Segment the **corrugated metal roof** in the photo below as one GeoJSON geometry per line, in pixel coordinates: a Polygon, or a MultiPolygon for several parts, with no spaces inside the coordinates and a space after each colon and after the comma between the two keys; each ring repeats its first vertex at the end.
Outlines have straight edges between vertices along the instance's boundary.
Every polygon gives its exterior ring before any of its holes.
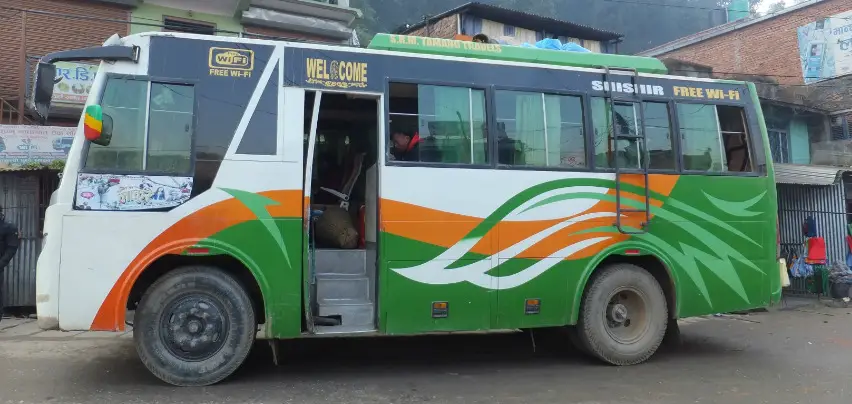
{"type": "Polygon", "coordinates": [[[401,27],[394,33],[405,34],[442,18],[459,13],[470,12],[480,17],[503,23],[508,23],[523,28],[537,28],[561,35],[570,33],[583,39],[606,40],[615,40],[621,38],[622,34],[592,27],[585,25],[511,9],[495,5],[476,2],[469,2],[414,24],[401,27]]]}
{"type": "Polygon", "coordinates": [[[852,167],[817,166],[813,165],[779,164],[774,164],[776,183],[781,184],[821,185],[825,186],[836,184],[840,179],[841,173],[852,171],[852,167]]]}

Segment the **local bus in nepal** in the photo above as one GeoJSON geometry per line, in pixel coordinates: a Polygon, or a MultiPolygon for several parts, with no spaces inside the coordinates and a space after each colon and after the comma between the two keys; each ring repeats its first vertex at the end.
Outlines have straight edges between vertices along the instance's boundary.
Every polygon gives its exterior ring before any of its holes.
{"type": "Polygon", "coordinates": [[[173,385],[209,385],[225,379],[244,361],[256,338],[273,340],[318,336],[412,335],[420,333],[558,328],[585,353],[615,365],[635,365],[651,357],[678,318],[767,306],[781,298],[776,243],[776,193],[766,131],[753,84],[671,76],[657,59],[602,54],[576,53],[382,34],[375,36],[368,49],[172,33],[147,33],[108,39],[104,46],[45,55],[37,69],[32,104],[42,119],[49,113],[55,61],[97,59],[102,61],[58,187],[46,212],[44,243],[37,270],[38,322],[44,329],[120,331],[131,325],[137,352],[152,374],[173,385]]]}

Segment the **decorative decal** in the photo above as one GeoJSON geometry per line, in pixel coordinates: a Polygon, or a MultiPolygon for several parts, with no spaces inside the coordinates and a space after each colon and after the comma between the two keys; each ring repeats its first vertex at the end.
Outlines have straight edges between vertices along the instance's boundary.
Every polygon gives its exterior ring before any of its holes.
{"type": "Polygon", "coordinates": [[[189,200],[191,194],[193,181],[192,177],[148,176],[134,175],[87,174],[78,174],[75,204],[75,209],[82,210],[101,210],[124,211],[151,210],[171,208],[182,204],[189,200]]]}
{"type": "MultiPolygon", "coordinates": [[[[611,224],[615,217],[615,181],[606,179],[565,179],[536,185],[510,198],[468,233],[433,259],[412,266],[390,268],[395,272],[416,282],[432,285],[447,285],[465,282],[490,290],[506,290],[524,285],[566,260],[576,260],[596,254],[614,243],[627,241],[652,251],[659,251],[676,263],[696,286],[709,306],[714,307],[706,278],[710,273],[728,286],[733,293],[747,303],[751,303],[734,262],[742,263],[745,267],[762,274],[763,270],[754,262],[746,258],[734,245],[752,244],[759,246],[758,241],[738,230],[725,221],[656,190],[653,183],[650,191],[652,216],[657,223],[667,223],[669,233],[678,235],[665,240],[651,233],[629,236],[622,234],[611,224]],[[515,221],[522,216],[542,209],[559,211],[563,217],[489,254],[473,254],[473,250],[487,234],[500,225],[515,221]],[[545,258],[541,258],[519,271],[497,271],[503,265],[510,266],[526,251],[549,242],[556,248],[545,258]],[[712,226],[724,231],[725,237],[713,231],[712,226]]],[[[764,198],[765,192],[745,202],[726,201],[703,192],[715,207],[728,210],[741,218],[764,214],[748,210],[764,198]]],[[[645,189],[632,184],[621,183],[624,207],[638,210],[646,207],[641,196],[645,189]]],[[[622,220],[626,228],[636,232],[645,214],[625,213],[622,220]]]]}
{"type": "Polygon", "coordinates": [[[366,62],[339,60],[331,60],[319,58],[306,58],[306,82],[309,84],[319,85],[330,88],[340,88],[344,89],[355,88],[365,89],[368,85],[368,65],[366,62]]]}
{"type": "Polygon", "coordinates": [[[211,47],[209,51],[208,61],[209,75],[216,76],[246,78],[251,77],[254,66],[254,51],[247,49],[236,49],[216,47],[211,47]]]}

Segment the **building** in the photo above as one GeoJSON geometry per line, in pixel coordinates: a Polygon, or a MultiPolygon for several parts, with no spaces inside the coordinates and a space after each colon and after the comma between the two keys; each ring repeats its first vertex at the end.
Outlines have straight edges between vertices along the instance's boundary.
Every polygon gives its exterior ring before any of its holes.
{"type": "MultiPolygon", "coordinates": [[[[8,46],[0,47],[0,124],[24,124],[33,122],[27,115],[18,113],[26,110],[29,79],[34,64],[40,56],[54,51],[99,45],[113,34],[126,35],[155,30],[178,31],[217,35],[246,36],[317,41],[342,44],[357,41],[351,26],[361,15],[360,10],[349,7],[349,0],[6,0],[0,6],[0,41],[8,46]]],[[[55,103],[58,107],[53,116],[57,119],[49,124],[60,125],[75,124],[97,68],[86,64],[65,63],[58,66],[63,79],[55,88],[55,103]]]]}
{"type": "Polygon", "coordinates": [[[64,161],[92,82],[97,72],[97,65],[81,63],[56,63],[61,80],[54,86],[54,101],[50,121],[41,126],[28,114],[27,101],[35,64],[41,56],[54,51],[102,45],[106,39],[115,34],[122,36],[149,31],[179,31],[213,35],[245,36],[317,41],[344,44],[358,41],[351,26],[362,12],[349,6],[349,0],[5,0],[0,3],[0,70],[0,205],[5,209],[8,220],[18,226],[22,239],[19,252],[0,280],[5,283],[4,306],[35,306],[35,265],[41,244],[41,233],[44,209],[58,181],[55,163],[64,161]],[[55,169],[40,168],[41,164],[55,169]]]}
{"type": "Polygon", "coordinates": [[[562,43],[573,42],[594,52],[605,53],[617,53],[618,45],[623,36],[619,34],[582,25],[487,4],[471,2],[415,23],[402,26],[395,33],[408,35],[448,39],[461,39],[470,40],[474,35],[482,33],[491,38],[510,45],[532,44],[545,38],[558,38],[562,43]]]}
{"type": "Polygon", "coordinates": [[[667,60],[672,74],[690,75],[695,72],[686,66],[704,66],[704,73],[714,77],[740,79],[756,82],[769,135],[772,158],[775,163],[779,202],[782,246],[789,251],[800,250],[803,239],[801,224],[806,217],[815,217],[820,235],[826,238],[829,260],[844,260],[848,251],[845,240],[852,204],[852,194],[845,191],[851,187],[848,172],[852,170],[852,35],[852,3],[848,0],[808,0],[763,17],[740,19],[645,51],[639,54],[667,60]]]}

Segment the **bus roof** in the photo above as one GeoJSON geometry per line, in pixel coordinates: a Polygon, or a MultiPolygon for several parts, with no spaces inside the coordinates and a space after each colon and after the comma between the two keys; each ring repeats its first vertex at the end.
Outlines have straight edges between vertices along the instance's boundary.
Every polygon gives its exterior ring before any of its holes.
{"type": "Polygon", "coordinates": [[[558,51],[535,48],[529,48],[444,39],[399,35],[377,34],[370,43],[368,48],[372,49],[411,53],[429,54],[436,55],[521,62],[585,68],[601,68],[605,66],[612,68],[629,69],[634,69],[638,72],[654,74],[667,74],[668,70],[660,60],[654,58],[608,54],[558,51]]]}

